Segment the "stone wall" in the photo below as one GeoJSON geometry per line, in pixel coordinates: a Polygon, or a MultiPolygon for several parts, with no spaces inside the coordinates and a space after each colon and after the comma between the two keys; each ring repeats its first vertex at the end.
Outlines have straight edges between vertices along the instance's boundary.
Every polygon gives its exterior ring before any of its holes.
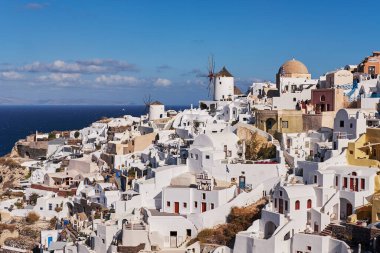
{"type": "Polygon", "coordinates": [[[347,242],[352,245],[356,245],[360,243],[364,248],[371,248],[371,241],[376,237],[380,236],[380,229],[369,229],[369,228],[351,224],[347,224],[343,225],[332,225],[332,236],[340,240],[346,241],[347,242]]]}

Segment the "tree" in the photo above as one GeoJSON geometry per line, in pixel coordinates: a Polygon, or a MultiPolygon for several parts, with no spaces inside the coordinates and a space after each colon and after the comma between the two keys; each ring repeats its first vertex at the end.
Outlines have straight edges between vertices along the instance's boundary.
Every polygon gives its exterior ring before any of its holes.
{"type": "Polygon", "coordinates": [[[258,153],[260,149],[261,143],[259,140],[257,132],[250,132],[250,134],[249,139],[248,137],[245,143],[246,147],[246,149],[245,156],[247,160],[257,160],[258,156],[258,153]]]}
{"type": "Polygon", "coordinates": [[[40,217],[37,213],[33,212],[29,212],[26,217],[26,222],[27,222],[31,224],[33,224],[38,221],[40,217]]]}
{"type": "Polygon", "coordinates": [[[48,139],[51,140],[56,139],[56,134],[52,132],[50,134],[49,132],[48,139]]]}
{"type": "Polygon", "coordinates": [[[37,200],[39,197],[40,196],[36,193],[32,193],[29,197],[29,203],[32,205],[36,205],[37,201],[37,200]]]}

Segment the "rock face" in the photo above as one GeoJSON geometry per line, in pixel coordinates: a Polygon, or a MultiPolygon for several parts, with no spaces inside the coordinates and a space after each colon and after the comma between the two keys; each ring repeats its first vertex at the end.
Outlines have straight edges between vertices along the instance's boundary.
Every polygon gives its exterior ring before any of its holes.
{"type": "Polygon", "coordinates": [[[20,158],[16,159],[17,158],[3,157],[5,158],[0,158],[0,194],[1,194],[6,191],[10,188],[16,186],[18,186],[20,180],[24,180],[27,175],[29,171],[28,169],[21,166],[20,163],[22,162],[20,158]]]}
{"type": "Polygon", "coordinates": [[[48,145],[48,141],[26,142],[27,141],[24,141],[16,143],[16,147],[18,155],[21,157],[26,158],[37,159],[40,157],[46,157],[47,153],[48,145]]]}

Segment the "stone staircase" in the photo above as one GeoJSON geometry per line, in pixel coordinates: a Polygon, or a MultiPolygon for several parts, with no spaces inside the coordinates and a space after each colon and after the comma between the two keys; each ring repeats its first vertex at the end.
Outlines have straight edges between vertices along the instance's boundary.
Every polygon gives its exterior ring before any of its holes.
{"type": "Polygon", "coordinates": [[[146,230],[146,226],[144,224],[140,223],[129,223],[125,225],[125,228],[128,230],[146,230]]]}
{"type": "Polygon", "coordinates": [[[321,231],[320,235],[323,236],[332,236],[332,224],[330,224],[322,231],[321,231]]]}
{"type": "Polygon", "coordinates": [[[137,246],[118,246],[117,248],[117,252],[122,253],[137,253],[143,250],[144,250],[145,246],[145,244],[140,244],[137,246]]]}

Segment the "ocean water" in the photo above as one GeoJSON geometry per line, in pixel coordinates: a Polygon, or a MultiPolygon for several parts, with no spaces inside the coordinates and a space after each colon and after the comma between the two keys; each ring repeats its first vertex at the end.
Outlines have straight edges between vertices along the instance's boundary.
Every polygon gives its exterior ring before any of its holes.
{"type": "MultiPolygon", "coordinates": [[[[41,132],[49,132],[55,130],[59,131],[80,129],[89,125],[93,122],[103,117],[116,117],[126,115],[139,116],[145,113],[145,106],[124,106],[120,105],[114,106],[32,106],[8,106],[2,105],[0,108],[0,157],[10,152],[16,141],[23,138],[37,130],[41,132]]],[[[183,110],[187,106],[166,106],[166,109],[183,110]]]]}

